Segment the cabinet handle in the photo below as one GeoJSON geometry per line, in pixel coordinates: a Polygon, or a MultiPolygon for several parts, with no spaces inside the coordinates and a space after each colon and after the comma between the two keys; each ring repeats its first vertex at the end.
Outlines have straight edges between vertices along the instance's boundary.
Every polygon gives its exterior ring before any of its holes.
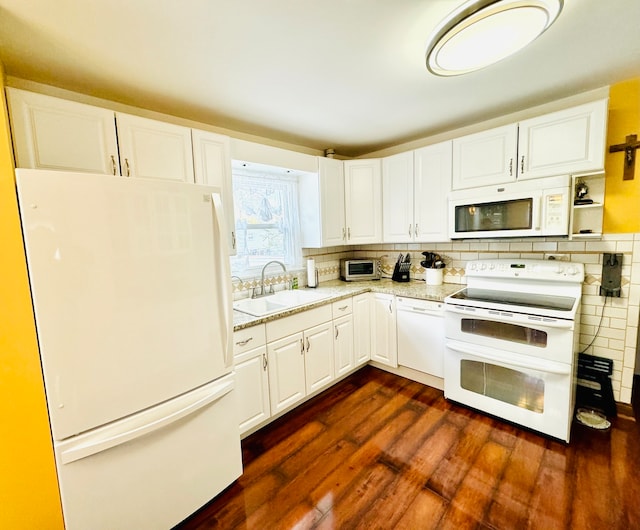
{"type": "Polygon", "coordinates": [[[232,242],[232,247],[235,251],[236,247],[236,236],[235,231],[233,231],[231,232],[232,242]]]}
{"type": "Polygon", "coordinates": [[[390,300],[389,305],[389,310],[391,314],[392,312],[392,303],[390,300]]]}
{"type": "Polygon", "coordinates": [[[509,175],[512,176],[513,176],[513,158],[511,158],[509,164],[509,175]]]}
{"type": "Polygon", "coordinates": [[[346,230],[344,226],[342,229],[342,238],[344,242],[346,239],[346,230]]]}
{"type": "Polygon", "coordinates": [[[115,177],[117,169],[117,168],[114,155],[110,155],[112,166],[112,172],[115,177]]]}
{"type": "Polygon", "coordinates": [[[246,346],[252,339],[253,341],[253,337],[250,337],[242,341],[236,342],[236,345],[241,346],[246,346]]]}
{"type": "Polygon", "coordinates": [[[310,349],[310,341],[308,337],[306,337],[306,344],[307,342],[306,348],[306,352],[308,353],[310,349]]]}
{"type": "Polygon", "coordinates": [[[408,234],[410,238],[412,234],[412,226],[413,225],[409,224],[408,233],[408,234]]]}
{"type": "Polygon", "coordinates": [[[526,156],[522,155],[521,160],[521,164],[520,173],[523,174],[524,174],[525,157],[526,156]]]}
{"type": "Polygon", "coordinates": [[[347,309],[348,307],[348,305],[343,306],[338,308],[339,311],[343,311],[347,309]]]}
{"type": "Polygon", "coordinates": [[[415,227],[415,237],[418,237],[418,225],[416,222],[415,227]]]}
{"type": "Polygon", "coordinates": [[[304,345],[303,339],[301,337],[300,341],[301,349],[301,355],[304,355],[305,350],[304,345]]]}
{"type": "Polygon", "coordinates": [[[337,339],[339,335],[339,329],[337,325],[335,327],[335,339],[337,339]]]}
{"type": "Polygon", "coordinates": [[[348,227],[347,230],[347,237],[349,241],[351,238],[350,227],[348,227]]]}
{"type": "Polygon", "coordinates": [[[268,366],[268,362],[267,359],[266,354],[263,353],[262,355],[263,359],[263,371],[266,371],[268,366]]]}
{"type": "Polygon", "coordinates": [[[127,177],[131,177],[129,176],[131,175],[129,162],[127,158],[125,158],[126,174],[127,177]]]}

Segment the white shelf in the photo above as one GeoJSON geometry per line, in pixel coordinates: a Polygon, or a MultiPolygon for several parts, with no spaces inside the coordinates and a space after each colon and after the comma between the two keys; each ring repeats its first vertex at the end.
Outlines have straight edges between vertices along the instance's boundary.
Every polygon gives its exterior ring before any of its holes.
{"type": "Polygon", "coordinates": [[[588,187],[588,192],[587,197],[595,201],[591,204],[571,205],[570,228],[570,239],[575,240],[593,240],[602,238],[602,231],[604,207],[604,198],[605,176],[603,171],[595,173],[578,175],[572,175],[572,193],[575,193],[575,188],[578,181],[584,182],[588,187]],[[592,231],[584,234],[579,231],[588,229],[592,231]]]}

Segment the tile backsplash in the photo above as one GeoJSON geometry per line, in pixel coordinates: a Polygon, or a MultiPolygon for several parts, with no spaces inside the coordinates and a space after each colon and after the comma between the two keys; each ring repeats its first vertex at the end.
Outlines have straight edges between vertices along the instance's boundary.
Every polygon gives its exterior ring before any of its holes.
{"type": "MultiPolygon", "coordinates": [[[[445,263],[444,282],[466,284],[464,273],[466,262],[477,259],[512,258],[546,259],[551,255],[559,259],[584,263],[586,276],[583,286],[580,339],[580,351],[584,350],[593,340],[602,316],[599,333],[586,353],[612,359],[614,363],[614,372],[612,378],[615,400],[624,403],[630,403],[638,339],[638,324],[640,312],[640,233],[606,234],[599,240],[569,241],[564,238],[464,240],[441,243],[401,244],[384,244],[357,246],[344,246],[319,249],[303,249],[303,259],[311,257],[315,259],[320,282],[339,278],[340,258],[380,258],[383,276],[390,277],[399,253],[411,253],[411,278],[424,279],[424,269],[419,264],[424,258],[421,253],[427,251],[439,253],[445,263]],[[606,299],[599,295],[604,252],[622,253],[623,257],[621,297],[606,299]]],[[[292,271],[286,276],[270,278],[270,282],[283,284],[296,275],[300,286],[306,285],[306,272],[301,269],[292,271]]],[[[236,283],[235,290],[251,288],[259,282],[245,280],[242,285],[236,283]]]]}

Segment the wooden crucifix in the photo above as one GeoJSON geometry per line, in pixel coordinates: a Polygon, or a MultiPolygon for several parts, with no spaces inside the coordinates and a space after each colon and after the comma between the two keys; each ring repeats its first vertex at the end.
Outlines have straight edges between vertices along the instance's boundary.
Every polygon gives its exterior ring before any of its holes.
{"type": "Polygon", "coordinates": [[[625,153],[623,180],[633,180],[634,178],[636,151],[640,147],[640,143],[637,139],[637,134],[634,134],[626,136],[624,144],[613,145],[608,148],[610,153],[622,151],[625,153]]]}

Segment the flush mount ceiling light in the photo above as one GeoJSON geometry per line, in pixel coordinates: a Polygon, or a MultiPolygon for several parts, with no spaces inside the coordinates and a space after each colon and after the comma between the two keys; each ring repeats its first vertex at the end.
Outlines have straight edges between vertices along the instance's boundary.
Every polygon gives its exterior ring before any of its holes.
{"type": "Polygon", "coordinates": [[[499,61],[515,53],[529,44],[545,31],[555,21],[563,6],[563,0],[472,0],[466,2],[450,14],[435,30],[427,46],[426,58],[427,68],[433,73],[440,76],[453,76],[475,71],[499,61]]]}

